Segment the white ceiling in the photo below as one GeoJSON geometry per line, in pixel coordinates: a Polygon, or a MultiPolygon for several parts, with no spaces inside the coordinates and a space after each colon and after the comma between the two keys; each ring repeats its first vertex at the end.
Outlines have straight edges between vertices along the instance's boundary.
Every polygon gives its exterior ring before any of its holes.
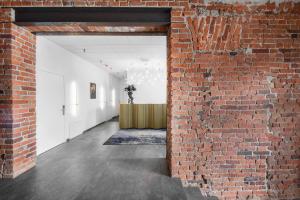
{"type": "Polygon", "coordinates": [[[166,44],[166,36],[43,36],[69,51],[94,64],[102,68],[119,77],[122,77],[128,69],[156,68],[166,69],[166,53],[167,49],[166,44]]]}

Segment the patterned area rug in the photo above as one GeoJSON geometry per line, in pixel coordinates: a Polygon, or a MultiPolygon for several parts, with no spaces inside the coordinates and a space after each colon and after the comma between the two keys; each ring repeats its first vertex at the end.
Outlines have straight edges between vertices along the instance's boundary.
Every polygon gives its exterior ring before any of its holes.
{"type": "Polygon", "coordinates": [[[122,145],[126,144],[129,145],[153,145],[157,144],[164,145],[166,144],[166,130],[164,129],[155,130],[153,129],[122,129],[117,132],[108,139],[104,144],[105,145],[122,145]]]}

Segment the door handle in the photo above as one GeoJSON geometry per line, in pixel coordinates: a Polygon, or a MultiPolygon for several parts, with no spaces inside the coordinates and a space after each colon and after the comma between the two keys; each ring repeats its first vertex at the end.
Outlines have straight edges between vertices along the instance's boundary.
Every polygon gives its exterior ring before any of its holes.
{"type": "Polygon", "coordinates": [[[62,115],[65,115],[65,105],[62,105],[62,115]]]}

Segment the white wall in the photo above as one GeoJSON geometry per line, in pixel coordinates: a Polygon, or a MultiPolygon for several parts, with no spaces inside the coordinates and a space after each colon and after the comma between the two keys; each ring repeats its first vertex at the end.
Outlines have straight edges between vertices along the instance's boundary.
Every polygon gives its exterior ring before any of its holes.
{"type": "Polygon", "coordinates": [[[135,69],[136,70],[131,70],[127,72],[127,80],[122,78],[121,83],[120,91],[121,103],[128,103],[128,94],[123,89],[129,84],[134,84],[137,90],[133,94],[134,99],[134,103],[147,104],[162,104],[167,102],[167,81],[166,68],[159,70],[151,70],[145,71],[145,69],[141,70],[135,69]]]}
{"type": "Polygon", "coordinates": [[[90,128],[102,122],[110,119],[114,116],[118,115],[119,96],[120,86],[120,80],[94,65],[73,54],[54,43],[41,36],[37,36],[37,53],[36,58],[37,76],[39,76],[39,71],[41,70],[62,75],[64,77],[65,89],[65,103],[66,107],[65,124],[65,131],[68,138],[72,138],[80,134],[85,130],[90,128]],[[97,99],[90,99],[90,90],[89,92],[90,82],[96,83],[97,89],[97,99]],[[115,89],[116,98],[115,107],[113,107],[111,102],[113,89],[115,89]],[[101,96],[102,87],[106,97],[101,96]]]}

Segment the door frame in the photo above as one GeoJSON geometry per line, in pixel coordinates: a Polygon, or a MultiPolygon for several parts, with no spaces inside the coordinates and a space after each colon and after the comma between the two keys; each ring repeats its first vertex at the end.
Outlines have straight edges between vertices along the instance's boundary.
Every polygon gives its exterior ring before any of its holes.
{"type": "MultiPolygon", "coordinates": [[[[66,103],[65,88],[65,79],[64,75],[47,70],[40,68],[42,69],[37,69],[36,67],[36,71],[40,71],[44,72],[58,76],[62,77],[63,85],[63,104],[65,107],[66,103]]],[[[69,137],[69,136],[66,131],[66,116],[64,113],[63,118],[63,129],[64,141],[67,141],[69,137]]],[[[53,148],[57,147],[59,145],[63,143],[61,143],[57,145],[39,154],[36,155],[38,156],[52,149],[53,148]]],[[[36,137],[38,134],[38,132],[36,131],[36,137]]],[[[36,146],[37,144],[37,138],[36,140],[36,146]]],[[[36,97],[36,101],[37,103],[37,99],[36,97]]],[[[37,130],[38,130],[37,128],[36,126],[36,130],[37,130]]],[[[37,104],[36,107],[37,109],[37,104]]],[[[36,74],[37,76],[37,73],[36,74]]],[[[37,78],[36,79],[37,81],[37,78]]],[[[37,85],[37,82],[36,83],[37,85]]]]}
{"type": "MultiPolygon", "coordinates": [[[[75,35],[79,34],[96,35],[167,35],[167,98],[167,134],[166,151],[169,170],[171,176],[178,175],[178,172],[171,166],[175,166],[172,148],[176,142],[172,140],[173,136],[171,132],[177,131],[173,129],[171,121],[173,106],[173,101],[171,95],[172,84],[170,66],[174,59],[177,59],[176,50],[171,50],[171,44],[176,43],[176,31],[180,28],[177,23],[171,23],[171,16],[175,18],[178,14],[178,9],[171,6],[166,7],[159,5],[154,7],[149,5],[144,5],[144,7],[131,6],[125,7],[116,6],[108,7],[85,7],[86,10],[93,9],[98,9],[111,10],[106,13],[110,16],[120,16],[112,22],[112,18],[104,20],[96,17],[96,21],[85,21],[86,19],[70,21],[64,21],[64,17],[60,22],[55,20],[52,16],[48,21],[42,18],[38,19],[35,23],[29,23],[21,22],[20,19],[30,19],[28,16],[35,16],[34,9],[47,9],[51,10],[60,8],[59,12],[64,16],[68,13],[70,14],[75,12],[77,16],[85,16],[75,11],[82,8],[83,7],[46,7],[45,5],[41,7],[20,7],[12,6],[0,9],[5,11],[2,22],[7,23],[7,29],[1,29],[2,33],[6,33],[4,39],[14,43],[3,49],[12,55],[10,49],[13,44],[19,47],[24,46],[28,47],[28,52],[31,57],[25,60],[21,64],[27,65],[32,71],[28,77],[35,77],[35,61],[32,59],[35,55],[36,46],[35,45],[35,35],[40,34],[56,34],[75,35]],[[132,17],[129,24],[126,15],[118,13],[117,15],[114,9],[125,10],[132,17]],[[154,11],[163,13],[166,17],[164,22],[154,11]],[[146,11],[152,17],[148,19],[142,19],[139,17],[145,15],[146,11]],[[26,11],[18,12],[22,9],[27,10],[27,17],[20,17],[21,13],[26,11]],[[25,38],[25,43],[19,43],[16,41],[21,38],[25,38]],[[172,39],[173,35],[175,40],[172,39]]],[[[11,163],[7,168],[7,172],[6,177],[15,177],[23,173],[36,165],[36,137],[36,120],[35,122],[36,112],[34,108],[36,95],[35,92],[31,92],[27,102],[24,101],[23,106],[28,109],[29,115],[23,120],[32,119],[31,123],[26,127],[26,131],[31,132],[28,137],[31,142],[30,146],[24,146],[27,151],[21,154],[17,154],[13,151],[7,155],[11,158],[11,163]],[[15,158],[22,158],[24,164],[17,163],[15,158]]],[[[35,79],[31,79],[33,84],[28,90],[35,90],[35,79]]],[[[15,104],[9,103],[7,105],[13,112],[15,104]]],[[[13,65],[17,63],[16,60],[12,59],[8,61],[13,65]]],[[[12,131],[21,129],[23,127],[17,127],[8,130],[12,131]]],[[[18,53],[20,50],[14,47],[13,52],[18,53]]],[[[24,98],[20,95],[12,98],[24,98]]],[[[9,149],[15,150],[12,145],[9,149]]],[[[90,14],[93,18],[95,12],[90,14]]],[[[12,117],[16,118],[19,116],[15,115],[12,117]]],[[[17,141],[14,143],[18,144],[21,143],[17,141]]]]}

